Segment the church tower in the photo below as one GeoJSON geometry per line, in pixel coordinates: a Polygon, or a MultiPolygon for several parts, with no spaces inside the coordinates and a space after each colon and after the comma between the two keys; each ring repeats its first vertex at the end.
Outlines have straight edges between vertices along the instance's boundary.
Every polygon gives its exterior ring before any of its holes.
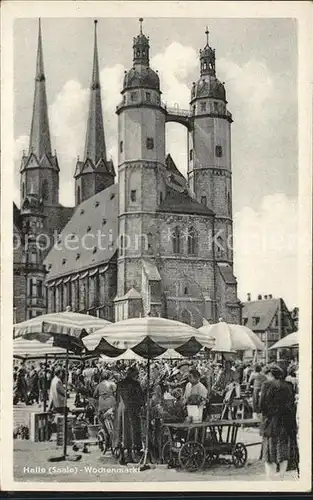
{"type": "Polygon", "coordinates": [[[45,205],[53,206],[59,204],[59,167],[56,153],[52,154],[47,102],[42,43],[41,24],[39,19],[38,43],[36,69],[34,98],[32,118],[28,153],[23,153],[20,171],[20,192],[21,206],[28,193],[34,194],[43,200],[45,205]]]}
{"type": "Polygon", "coordinates": [[[99,67],[97,40],[97,19],[94,22],[94,51],[92,76],[90,89],[89,110],[86,135],[85,148],[83,161],[78,159],[74,176],[75,180],[75,202],[76,206],[87,199],[106,188],[114,184],[115,171],[112,160],[107,160],[103,120],[99,67]]]}
{"type": "Polygon", "coordinates": [[[232,182],[231,159],[231,128],[232,118],[231,114],[227,109],[226,93],[224,84],[219,81],[216,75],[215,60],[215,50],[209,46],[209,32],[206,28],[207,41],[204,50],[200,50],[200,77],[198,81],[193,83],[191,94],[191,125],[189,135],[189,153],[188,176],[189,185],[196,197],[197,201],[205,205],[215,213],[215,260],[226,262],[232,265],[233,258],[232,249],[232,182]]]}
{"type": "Polygon", "coordinates": [[[133,67],[125,73],[122,92],[122,101],[117,108],[118,122],[118,175],[119,197],[119,246],[118,269],[118,297],[122,297],[131,290],[133,296],[142,288],[142,259],[149,256],[149,244],[146,237],[149,233],[153,219],[159,205],[165,197],[166,187],[165,142],[165,128],[166,112],[161,103],[160,83],[158,74],[150,68],[149,55],[149,38],[144,35],[142,28],[142,19],[140,19],[140,32],[133,40],[133,67]]]}

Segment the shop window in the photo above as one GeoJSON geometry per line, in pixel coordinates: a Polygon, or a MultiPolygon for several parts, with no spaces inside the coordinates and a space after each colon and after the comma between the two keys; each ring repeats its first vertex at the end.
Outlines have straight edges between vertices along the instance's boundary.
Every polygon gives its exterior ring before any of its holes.
{"type": "Polygon", "coordinates": [[[150,137],[146,139],[146,145],[147,149],[151,149],[150,150],[154,149],[154,139],[150,137]]]}
{"type": "Polygon", "coordinates": [[[218,145],[215,148],[215,153],[216,157],[222,157],[222,146],[218,145]]]}

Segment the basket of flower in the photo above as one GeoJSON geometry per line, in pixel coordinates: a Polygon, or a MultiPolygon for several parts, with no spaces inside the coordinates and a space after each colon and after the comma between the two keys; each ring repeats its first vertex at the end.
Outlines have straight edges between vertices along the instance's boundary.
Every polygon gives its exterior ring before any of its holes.
{"type": "Polygon", "coordinates": [[[205,399],[201,396],[197,394],[193,394],[188,397],[187,402],[187,409],[188,419],[189,419],[193,422],[202,422],[203,416],[203,411],[205,404],[205,399]]]}

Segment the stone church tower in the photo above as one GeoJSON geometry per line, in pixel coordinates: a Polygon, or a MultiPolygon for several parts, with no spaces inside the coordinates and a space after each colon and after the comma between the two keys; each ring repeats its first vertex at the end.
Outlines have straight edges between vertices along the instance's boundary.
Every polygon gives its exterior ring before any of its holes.
{"type": "Polygon", "coordinates": [[[94,51],[92,76],[90,88],[89,113],[88,116],[84,157],[82,162],[78,159],[74,176],[75,180],[75,206],[79,205],[80,203],[106,188],[114,184],[115,171],[112,160],[107,160],[102,108],[98,54],[97,41],[97,21],[94,21],[94,51]]]}

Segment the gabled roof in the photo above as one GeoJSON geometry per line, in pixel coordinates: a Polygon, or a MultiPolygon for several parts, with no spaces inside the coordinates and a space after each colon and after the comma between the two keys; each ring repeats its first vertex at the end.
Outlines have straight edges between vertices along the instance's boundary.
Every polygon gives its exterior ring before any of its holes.
{"type": "Polygon", "coordinates": [[[157,210],[159,212],[174,213],[187,214],[191,214],[207,216],[213,216],[214,214],[209,208],[199,203],[188,194],[187,190],[180,192],[172,188],[168,188],[168,191],[166,196],[162,203],[159,206],[157,210]]]}
{"type": "Polygon", "coordinates": [[[55,277],[68,275],[110,261],[113,257],[116,251],[118,232],[117,234],[118,222],[117,216],[118,206],[118,186],[115,184],[87,199],[77,207],[73,215],[60,234],[57,245],[50,250],[44,262],[47,266],[48,272],[47,280],[51,280],[55,277]]]}
{"type": "Polygon", "coordinates": [[[245,325],[246,326],[254,331],[266,331],[270,326],[273,319],[279,308],[280,302],[281,299],[268,299],[246,302],[244,304],[242,312],[242,319],[249,319],[245,325]],[[258,324],[255,326],[253,323],[253,318],[260,318],[258,324]]]}

